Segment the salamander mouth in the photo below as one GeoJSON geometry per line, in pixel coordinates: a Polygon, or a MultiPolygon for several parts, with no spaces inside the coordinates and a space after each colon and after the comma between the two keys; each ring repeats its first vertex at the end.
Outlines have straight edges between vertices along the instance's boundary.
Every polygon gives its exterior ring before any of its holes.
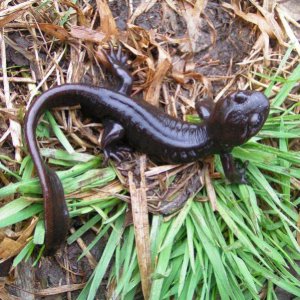
{"type": "Polygon", "coordinates": [[[252,137],[252,136],[256,135],[261,128],[263,123],[263,114],[255,112],[247,114],[244,113],[240,110],[236,111],[231,111],[227,118],[227,122],[231,124],[232,128],[232,130],[234,130],[238,133],[240,142],[245,141],[252,137]]]}

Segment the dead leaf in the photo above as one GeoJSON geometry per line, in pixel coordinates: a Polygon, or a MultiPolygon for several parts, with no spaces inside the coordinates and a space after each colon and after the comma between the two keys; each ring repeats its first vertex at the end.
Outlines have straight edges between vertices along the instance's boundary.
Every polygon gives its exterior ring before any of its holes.
{"type": "Polygon", "coordinates": [[[161,34],[157,33],[156,32],[156,37],[162,41],[167,42],[173,44],[180,44],[189,42],[189,38],[188,37],[178,38],[174,38],[169,36],[165,36],[161,34]]]}
{"type": "Polygon", "coordinates": [[[15,241],[9,238],[5,237],[0,244],[0,258],[5,260],[18,254],[24,245],[21,243],[17,241],[15,241]]]}
{"type": "MultiPolygon", "coordinates": [[[[274,11],[269,11],[263,7],[259,5],[256,1],[252,0],[249,1],[255,6],[265,19],[268,24],[269,24],[274,35],[277,39],[280,44],[285,45],[287,44],[284,41],[284,35],[281,28],[275,18],[275,16],[274,11]]],[[[236,1],[238,0],[234,0],[236,1]]]]}
{"type": "Polygon", "coordinates": [[[5,237],[4,229],[2,227],[0,230],[0,243],[5,237]]]}
{"type": "Polygon", "coordinates": [[[195,63],[189,62],[185,60],[178,56],[174,57],[173,56],[172,71],[172,77],[179,83],[184,85],[185,84],[192,80],[203,82],[205,77],[200,73],[194,71],[196,67],[195,63]]]}
{"type": "MultiPolygon", "coordinates": [[[[26,60],[30,61],[34,61],[35,57],[33,53],[26,49],[26,45],[25,47],[24,42],[21,38],[17,43],[9,38],[10,37],[5,37],[5,41],[13,50],[12,59],[14,63],[19,63],[21,62],[16,59],[17,55],[14,55],[14,52],[18,52],[24,57],[24,61],[20,61],[25,65],[27,62],[26,60]]],[[[10,53],[8,52],[9,50],[10,52],[9,47],[7,53],[10,53]]]]}
{"type": "MultiPolygon", "coordinates": [[[[150,35],[151,29],[150,31],[136,25],[130,24],[128,24],[129,37],[131,38],[137,49],[145,48],[145,49],[149,48],[150,42],[150,35]]],[[[122,42],[123,40],[121,36],[122,42]]]]}
{"type": "Polygon", "coordinates": [[[9,14],[6,16],[0,18],[0,28],[5,26],[8,23],[15,20],[22,15],[25,11],[23,10],[19,11],[17,11],[9,14]]]}
{"type": "Polygon", "coordinates": [[[5,260],[18,254],[21,250],[26,244],[34,229],[38,220],[38,218],[33,218],[33,219],[30,223],[26,228],[17,234],[21,235],[19,237],[16,241],[10,238],[6,237],[0,242],[0,259],[4,259],[5,260]]]}
{"type": "Polygon", "coordinates": [[[6,8],[7,4],[11,1],[0,1],[0,18],[2,18],[11,14],[28,9],[29,9],[30,6],[36,2],[38,2],[38,0],[31,0],[27,1],[22,1],[22,3],[11,5],[7,7],[6,8]]]}
{"type": "Polygon", "coordinates": [[[38,25],[34,24],[31,25],[34,27],[39,28],[47,34],[48,34],[55,37],[61,41],[63,41],[63,42],[69,39],[70,36],[67,30],[61,26],[56,25],[47,23],[39,23],[38,25]]]}
{"type": "Polygon", "coordinates": [[[185,204],[189,198],[193,198],[194,195],[198,194],[204,185],[204,176],[202,170],[200,170],[198,164],[195,164],[185,170],[182,176],[182,180],[176,182],[176,178],[173,186],[167,188],[167,190],[163,197],[157,210],[164,215],[170,215],[180,210],[185,204]]]}
{"type": "Polygon", "coordinates": [[[100,43],[101,42],[106,38],[106,35],[100,31],[98,31],[82,26],[78,26],[74,25],[72,26],[71,27],[70,34],[73,38],[90,42],[100,43]]]}
{"type": "Polygon", "coordinates": [[[282,25],[285,30],[286,33],[290,40],[290,43],[293,43],[295,48],[297,51],[300,56],[300,44],[299,40],[300,36],[300,29],[299,31],[300,26],[293,18],[292,20],[291,14],[284,9],[280,6],[277,6],[276,8],[279,18],[281,21],[282,25]],[[290,21],[294,26],[298,27],[298,30],[294,28],[290,25],[290,21]]]}
{"type": "Polygon", "coordinates": [[[20,233],[20,235],[18,239],[17,238],[17,242],[24,244],[26,244],[28,239],[32,234],[38,221],[38,218],[36,217],[34,217],[31,221],[29,225],[23,230],[20,233]]]}
{"type": "Polygon", "coordinates": [[[3,300],[20,300],[20,298],[13,296],[10,294],[3,288],[4,289],[0,289],[0,299],[3,300]]]}
{"type": "Polygon", "coordinates": [[[82,11],[77,5],[73,3],[69,0],[60,0],[60,2],[68,6],[69,7],[70,7],[77,11],[76,12],[78,16],[78,20],[80,25],[84,26],[88,26],[88,23],[85,17],[85,16],[82,11]]]}
{"type": "Polygon", "coordinates": [[[171,62],[171,58],[169,54],[159,46],[158,49],[159,54],[158,63],[151,83],[145,95],[145,100],[155,106],[159,106],[159,101],[161,86],[164,78],[168,71],[172,65],[171,62]]]}
{"type": "Polygon", "coordinates": [[[57,287],[50,287],[45,289],[37,290],[37,288],[34,292],[34,294],[38,296],[45,297],[53,295],[54,295],[56,300],[56,298],[60,299],[60,297],[56,296],[59,294],[80,290],[87,284],[85,283],[81,283],[77,284],[61,285],[57,287]]]}
{"type": "Polygon", "coordinates": [[[166,0],[166,2],[170,8],[174,10],[179,16],[182,16],[182,11],[180,7],[179,8],[179,3],[177,1],[173,0],[166,0]]]}
{"type": "Polygon", "coordinates": [[[172,0],[166,0],[167,4],[180,15],[184,18],[187,26],[187,31],[186,35],[188,36],[189,40],[185,43],[180,46],[184,52],[192,52],[196,53],[200,50],[198,42],[200,35],[201,26],[202,22],[201,15],[205,8],[207,4],[207,0],[197,0],[193,5],[191,2],[185,1],[176,3],[172,0]]]}
{"type": "MultiPolygon", "coordinates": [[[[166,28],[165,29],[168,33],[168,31],[179,32],[181,31],[181,25],[178,21],[177,17],[177,13],[172,9],[170,7],[166,2],[162,2],[161,4],[162,12],[162,24],[165,24],[166,28]]],[[[163,35],[162,35],[163,37],[165,36],[163,35]]]]}
{"type": "MultiPolygon", "coordinates": [[[[147,61],[148,57],[147,56],[143,54],[143,52],[135,48],[124,42],[123,43],[124,47],[128,49],[130,52],[136,56],[135,62],[138,62],[140,64],[145,61],[147,61]]],[[[154,66],[151,60],[149,60],[148,63],[149,68],[153,70],[154,70],[154,66]]]]}
{"type": "Polygon", "coordinates": [[[135,21],[135,19],[143,13],[149,11],[157,1],[158,0],[144,0],[146,1],[141,1],[140,5],[134,10],[134,12],[130,18],[128,22],[133,24],[135,21]]]}
{"type": "Polygon", "coordinates": [[[100,27],[100,31],[104,33],[109,36],[111,35],[113,36],[118,35],[118,30],[114,19],[111,11],[108,5],[106,0],[97,0],[97,6],[100,17],[101,23],[100,27]]]}
{"type": "Polygon", "coordinates": [[[286,46],[286,44],[283,39],[283,35],[282,31],[280,27],[276,21],[273,14],[269,12],[254,2],[255,5],[259,11],[262,15],[258,13],[244,13],[240,8],[240,2],[237,0],[231,0],[231,4],[227,3],[223,3],[222,5],[227,8],[232,9],[236,15],[237,15],[246,21],[254,24],[257,25],[262,33],[267,33],[269,37],[274,38],[276,37],[279,43],[286,46]]]}
{"type": "Polygon", "coordinates": [[[84,202],[85,201],[92,201],[96,199],[99,199],[111,196],[115,196],[116,194],[121,193],[124,188],[120,182],[116,180],[109,184],[100,188],[94,189],[90,191],[86,192],[77,192],[71,193],[66,195],[66,198],[82,198],[84,202]]]}
{"type": "Polygon", "coordinates": [[[201,14],[203,11],[207,3],[207,1],[201,0],[197,0],[194,5],[194,6],[191,5],[187,2],[183,2],[183,7],[182,14],[186,22],[187,26],[187,33],[190,40],[191,51],[194,52],[198,52],[198,45],[197,47],[199,36],[200,36],[201,24],[202,23],[201,14]]]}
{"type": "Polygon", "coordinates": [[[171,76],[179,83],[187,88],[192,84],[194,86],[196,81],[197,82],[202,83],[205,87],[208,91],[209,90],[211,84],[208,78],[202,74],[196,71],[195,72],[196,65],[195,63],[191,61],[187,61],[178,56],[174,56],[176,57],[173,57],[172,70],[171,76]]]}

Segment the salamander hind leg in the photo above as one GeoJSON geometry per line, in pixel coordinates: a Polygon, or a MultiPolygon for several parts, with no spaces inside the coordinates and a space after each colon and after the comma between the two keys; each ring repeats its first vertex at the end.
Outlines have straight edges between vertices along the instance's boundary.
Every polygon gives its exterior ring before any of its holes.
{"type": "Polygon", "coordinates": [[[101,146],[104,152],[104,160],[103,165],[107,165],[109,159],[113,159],[119,163],[128,155],[128,153],[132,152],[132,149],[122,143],[125,134],[125,130],[122,125],[112,120],[107,119],[103,121],[104,131],[102,139],[101,146]]]}
{"type": "Polygon", "coordinates": [[[117,51],[114,50],[113,45],[110,45],[110,53],[105,53],[108,60],[110,64],[110,68],[113,74],[117,76],[120,79],[121,83],[118,92],[129,96],[131,93],[133,80],[131,75],[127,70],[127,55],[123,54],[121,45],[120,44],[117,51]]]}

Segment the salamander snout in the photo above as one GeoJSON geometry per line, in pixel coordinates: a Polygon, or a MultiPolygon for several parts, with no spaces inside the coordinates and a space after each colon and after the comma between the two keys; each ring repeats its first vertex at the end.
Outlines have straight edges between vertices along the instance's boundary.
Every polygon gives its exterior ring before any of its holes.
{"type": "MultiPolygon", "coordinates": [[[[263,93],[250,91],[241,91],[243,92],[238,92],[235,96],[236,99],[243,98],[248,98],[243,104],[242,110],[241,110],[247,124],[247,133],[246,131],[247,139],[257,134],[262,127],[266,120],[268,116],[269,112],[269,101],[263,93]]],[[[234,101],[239,101],[238,99],[234,101]]]]}
{"type": "Polygon", "coordinates": [[[241,133],[240,138],[245,141],[257,134],[262,127],[266,120],[268,116],[269,110],[269,101],[263,93],[254,91],[239,91],[231,95],[231,99],[232,103],[231,111],[228,115],[228,121],[230,124],[230,114],[239,114],[243,122],[240,123],[241,129],[243,129],[243,133],[241,133]]]}

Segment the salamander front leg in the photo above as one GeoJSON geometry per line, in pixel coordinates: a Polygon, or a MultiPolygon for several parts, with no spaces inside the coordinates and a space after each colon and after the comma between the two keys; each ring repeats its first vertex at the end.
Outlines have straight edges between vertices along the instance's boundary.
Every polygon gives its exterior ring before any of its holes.
{"type": "Polygon", "coordinates": [[[110,54],[106,53],[105,53],[108,60],[110,64],[111,72],[115,75],[121,80],[121,84],[119,89],[118,92],[129,96],[131,93],[133,80],[131,75],[127,70],[127,55],[123,54],[121,45],[120,44],[117,51],[113,50],[113,45],[110,45],[110,54]]]}
{"type": "Polygon", "coordinates": [[[102,139],[101,146],[104,152],[104,160],[103,164],[106,165],[109,159],[116,160],[119,164],[129,152],[133,152],[131,148],[122,144],[122,140],[125,134],[125,130],[122,125],[112,120],[107,119],[103,121],[104,129],[103,137],[102,139]]]}
{"type": "Polygon", "coordinates": [[[214,101],[210,98],[205,98],[207,99],[200,100],[195,103],[195,108],[198,114],[203,121],[208,120],[210,117],[215,105],[214,101]]]}
{"type": "Polygon", "coordinates": [[[248,164],[248,161],[244,162],[242,165],[238,165],[234,160],[234,159],[230,153],[225,153],[227,154],[222,154],[220,155],[222,164],[226,178],[228,179],[230,183],[245,184],[247,184],[246,175],[246,168],[248,164]]]}

